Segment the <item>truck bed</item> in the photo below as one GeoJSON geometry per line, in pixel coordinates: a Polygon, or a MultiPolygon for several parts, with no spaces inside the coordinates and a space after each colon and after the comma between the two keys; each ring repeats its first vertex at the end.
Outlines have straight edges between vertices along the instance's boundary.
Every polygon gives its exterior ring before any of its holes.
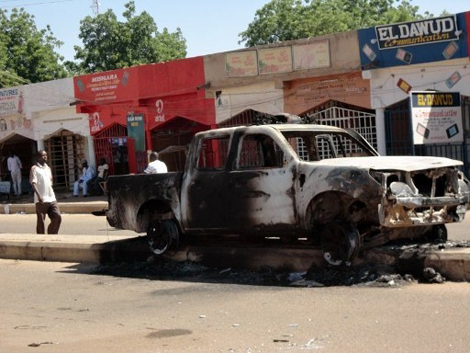
{"type": "Polygon", "coordinates": [[[171,172],[173,173],[153,174],[149,175],[145,174],[132,175],[110,176],[107,182],[109,206],[106,214],[109,224],[114,227],[120,229],[132,230],[138,232],[145,232],[147,225],[140,218],[145,209],[160,207],[166,207],[169,211],[173,212],[175,217],[179,218],[180,211],[180,194],[183,172],[171,172]]]}

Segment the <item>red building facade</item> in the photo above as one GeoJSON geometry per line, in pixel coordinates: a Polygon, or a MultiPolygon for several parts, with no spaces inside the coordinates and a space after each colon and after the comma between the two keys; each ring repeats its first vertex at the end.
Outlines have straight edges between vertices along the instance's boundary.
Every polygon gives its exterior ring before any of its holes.
{"type": "Polygon", "coordinates": [[[104,157],[110,166],[110,174],[141,173],[147,164],[147,151],[154,150],[161,152],[161,159],[167,163],[170,171],[182,170],[185,159],[184,148],[196,132],[206,130],[215,126],[215,110],[214,99],[206,98],[204,65],[202,56],[163,63],[146,65],[74,77],[74,89],[77,113],[88,113],[90,133],[93,137],[94,147],[97,162],[104,157]]]}

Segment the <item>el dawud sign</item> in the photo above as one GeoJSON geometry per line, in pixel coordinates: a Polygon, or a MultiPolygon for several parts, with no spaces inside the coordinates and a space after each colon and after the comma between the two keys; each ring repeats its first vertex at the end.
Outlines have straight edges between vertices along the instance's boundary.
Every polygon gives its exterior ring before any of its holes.
{"type": "Polygon", "coordinates": [[[413,136],[413,141],[415,145],[428,144],[438,144],[459,143],[463,142],[463,134],[462,115],[459,92],[424,92],[410,92],[413,136]]]}
{"type": "Polygon", "coordinates": [[[456,17],[454,15],[403,23],[379,26],[375,27],[378,43],[380,49],[389,49],[401,47],[439,42],[455,40],[458,40],[459,36],[457,25],[456,17]]]}

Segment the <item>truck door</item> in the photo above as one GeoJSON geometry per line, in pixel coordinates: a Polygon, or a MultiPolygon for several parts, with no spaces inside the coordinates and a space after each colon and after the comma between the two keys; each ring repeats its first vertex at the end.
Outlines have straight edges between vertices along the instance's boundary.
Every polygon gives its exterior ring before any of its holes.
{"type": "MultiPolygon", "coordinates": [[[[268,135],[261,133],[251,133],[242,135],[232,141],[232,151],[229,157],[226,152],[219,153],[218,160],[224,159],[223,153],[228,156],[225,160],[225,165],[217,164],[212,168],[204,167],[200,155],[197,170],[188,180],[183,181],[187,184],[183,189],[183,193],[187,198],[184,205],[187,209],[186,227],[195,230],[200,229],[217,231],[226,233],[235,232],[250,233],[264,231],[268,233],[277,230],[291,228],[296,224],[293,188],[293,171],[286,165],[289,159],[279,145],[268,135]]],[[[228,141],[223,143],[218,139],[219,146],[228,145],[228,141]]],[[[206,161],[211,158],[205,157],[206,161]]],[[[217,154],[213,153],[215,159],[217,154]]]]}
{"type": "Polygon", "coordinates": [[[234,226],[238,226],[243,231],[247,233],[253,232],[280,233],[291,229],[296,225],[295,208],[294,180],[293,172],[288,163],[291,159],[270,135],[260,133],[249,133],[241,136],[238,145],[238,154],[233,169],[228,176],[228,180],[227,197],[230,197],[230,205],[233,210],[232,215],[234,226]]]}

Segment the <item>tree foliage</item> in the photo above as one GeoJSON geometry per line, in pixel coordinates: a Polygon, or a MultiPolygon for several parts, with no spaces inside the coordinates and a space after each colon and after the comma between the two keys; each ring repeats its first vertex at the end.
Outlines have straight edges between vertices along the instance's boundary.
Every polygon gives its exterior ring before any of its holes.
{"type": "Polygon", "coordinates": [[[81,21],[79,37],[82,41],[83,47],[75,46],[75,58],[78,62],[66,62],[67,67],[75,73],[90,73],[110,70],[148,63],[163,62],[186,57],[186,42],[179,27],[174,33],[170,33],[165,27],[160,33],[156,24],[151,16],[145,11],[136,16],[134,0],[124,5],[126,9],[123,15],[125,21],[121,23],[111,9],[94,17],[88,16],[81,21]]]}
{"type": "Polygon", "coordinates": [[[63,57],[55,52],[55,48],[59,48],[63,43],[55,38],[49,26],[46,29],[38,30],[35,24],[33,16],[25,12],[23,8],[18,9],[14,8],[9,16],[7,11],[0,9],[0,87],[5,87],[45,81],[66,77],[67,72],[62,64],[63,57]]]}
{"type": "MultiPolygon", "coordinates": [[[[410,1],[388,0],[272,0],[256,12],[255,17],[246,30],[240,33],[241,43],[245,42],[246,47],[266,44],[289,40],[319,36],[327,34],[359,29],[384,24],[402,22],[423,18],[423,15],[418,14],[419,7],[411,5],[410,1]]],[[[432,17],[432,15],[426,12],[424,17],[432,17]]]]}

